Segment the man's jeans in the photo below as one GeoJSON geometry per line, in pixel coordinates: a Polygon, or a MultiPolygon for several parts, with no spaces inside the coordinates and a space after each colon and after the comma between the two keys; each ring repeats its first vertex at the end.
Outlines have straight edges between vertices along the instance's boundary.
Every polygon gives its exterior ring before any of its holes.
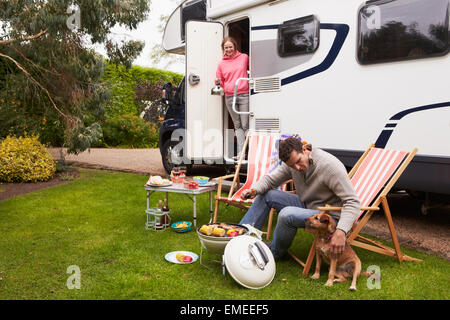
{"type": "Polygon", "coordinates": [[[271,250],[276,260],[285,255],[295,236],[298,228],[304,228],[306,219],[319,212],[319,210],[306,209],[305,205],[301,201],[297,195],[276,190],[270,190],[265,194],[256,196],[252,205],[239,224],[249,224],[260,230],[267,219],[271,208],[273,208],[278,211],[278,215],[277,224],[274,232],[271,250]]]}

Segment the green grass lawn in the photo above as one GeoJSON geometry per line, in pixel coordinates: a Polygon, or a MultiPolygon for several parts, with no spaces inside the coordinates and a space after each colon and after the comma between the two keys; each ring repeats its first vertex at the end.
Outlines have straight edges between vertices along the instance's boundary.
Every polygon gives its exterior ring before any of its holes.
{"type": "MultiPolygon", "coordinates": [[[[379,266],[382,278],[380,289],[368,289],[364,275],[358,280],[358,292],[349,292],[349,283],[336,284],[330,288],[323,286],[327,278],[327,266],[323,267],[320,280],[301,278],[301,270],[295,262],[289,259],[277,262],[276,276],[269,286],[260,290],[244,289],[228,275],[222,277],[221,266],[211,261],[222,257],[206,253],[203,257],[211,270],[204,267],[198,261],[188,265],[171,264],[163,259],[166,253],[177,250],[192,251],[200,255],[200,243],[195,231],[182,234],[170,230],[154,231],[145,229],[146,194],[143,186],[148,178],[144,176],[125,173],[80,169],[79,178],[64,184],[0,202],[0,299],[191,299],[202,300],[307,299],[450,299],[450,266],[448,261],[401,247],[406,254],[422,259],[422,263],[406,262],[400,264],[394,259],[356,248],[364,269],[371,265],[379,266]],[[77,265],[81,271],[81,288],[69,290],[66,283],[71,274],[67,273],[68,266],[77,265]]],[[[183,195],[170,194],[171,221],[186,219],[192,221],[192,202],[183,195]]],[[[300,230],[295,240],[292,250],[302,257],[306,257],[313,238],[308,234],[300,230]]],[[[208,193],[198,197],[198,226],[209,221],[209,204],[208,193]]],[[[221,221],[238,222],[243,214],[240,209],[222,206],[219,216],[221,221]]],[[[165,193],[157,192],[150,198],[154,201],[164,198],[165,193]]]]}

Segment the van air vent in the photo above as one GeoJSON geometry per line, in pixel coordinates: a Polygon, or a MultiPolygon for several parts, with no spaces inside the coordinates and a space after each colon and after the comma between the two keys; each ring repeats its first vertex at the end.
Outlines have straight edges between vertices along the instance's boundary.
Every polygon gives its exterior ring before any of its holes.
{"type": "Polygon", "coordinates": [[[280,119],[276,118],[256,118],[255,121],[255,131],[280,131],[280,119]]]}
{"type": "Polygon", "coordinates": [[[253,88],[255,93],[271,92],[280,91],[281,89],[281,79],[278,77],[269,77],[271,78],[265,77],[267,78],[254,78],[253,81],[253,88]]]}

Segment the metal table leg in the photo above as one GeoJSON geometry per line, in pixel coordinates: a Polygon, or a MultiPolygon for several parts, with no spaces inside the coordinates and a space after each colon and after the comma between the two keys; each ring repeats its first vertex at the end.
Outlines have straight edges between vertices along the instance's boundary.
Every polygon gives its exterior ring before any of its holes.
{"type": "Polygon", "coordinates": [[[154,193],[154,191],[147,190],[147,210],[150,209],[150,195],[154,193]]]}
{"type": "Polygon", "coordinates": [[[196,202],[196,196],[194,193],[193,198],[193,213],[194,227],[196,230],[196,221],[197,217],[196,202]]]}

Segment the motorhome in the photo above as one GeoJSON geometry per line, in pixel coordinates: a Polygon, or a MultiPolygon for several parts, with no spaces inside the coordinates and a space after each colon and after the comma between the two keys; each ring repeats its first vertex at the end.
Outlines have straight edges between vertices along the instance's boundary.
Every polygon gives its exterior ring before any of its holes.
{"type": "Polygon", "coordinates": [[[178,152],[179,136],[175,131],[181,128],[186,133],[183,137],[184,158],[190,161],[231,162],[235,154],[233,126],[222,96],[215,94],[213,89],[217,66],[223,55],[221,44],[223,37],[230,36],[236,39],[239,51],[250,55],[248,78],[239,79],[250,83],[250,102],[249,111],[250,129],[256,131],[278,131],[282,133],[297,133],[314,146],[327,150],[338,157],[347,167],[351,167],[372,142],[375,146],[409,151],[417,146],[418,154],[396,185],[400,188],[450,195],[450,109],[449,0],[344,0],[189,0],[182,3],[171,15],[166,24],[162,43],[166,52],[186,55],[186,77],[178,88],[178,106],[171,109],[161,130],[161,146],[166,169],[171,165],[168,155],[178,152]]]}

